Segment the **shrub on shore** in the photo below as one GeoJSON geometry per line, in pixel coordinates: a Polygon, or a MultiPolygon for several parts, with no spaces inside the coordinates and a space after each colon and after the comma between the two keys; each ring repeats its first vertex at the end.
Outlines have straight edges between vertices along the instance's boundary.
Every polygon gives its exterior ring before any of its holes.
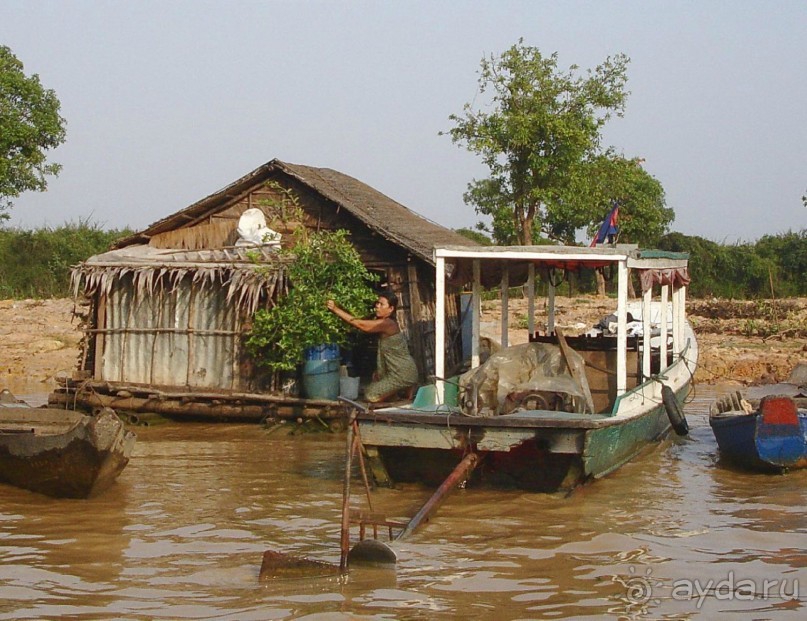
{"type": "Polygon", "coordinates": [[[71,267],[98,253],[105,252],[116,240],[133,233],[127,229],[103,230],[99,225],[84,221],[77,221],[54,228],[46,227],[33,230],[25,230],[14,228],[0,228],[0,298],[10,299],[69,297],[70,271],[71,267]]]}

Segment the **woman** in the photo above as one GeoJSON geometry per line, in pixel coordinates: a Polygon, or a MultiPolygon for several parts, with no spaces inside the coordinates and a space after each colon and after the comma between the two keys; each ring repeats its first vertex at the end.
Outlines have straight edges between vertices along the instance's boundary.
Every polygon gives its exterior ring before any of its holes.
{"type": "Polygon", "coordinates": [[[381,293],[375,303],[375,319],[358,319],[335,304],[333,300],[327,300],[327,308],[347,323],[363,332],[379,335],[377,366],[373,381],[365,387],[365,399],[370,402],[381,402],[393,396],[400,390],[414,386],[418,381],[418,371],[414,360],[409,352],[407,342],[394,317],[398,299],[393,293],[381,293]]]}

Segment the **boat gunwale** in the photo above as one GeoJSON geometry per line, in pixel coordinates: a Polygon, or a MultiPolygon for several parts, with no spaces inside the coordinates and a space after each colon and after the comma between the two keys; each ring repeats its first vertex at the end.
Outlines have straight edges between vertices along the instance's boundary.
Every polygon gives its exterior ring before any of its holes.
{"type": "Polygon", "coordinates": [[[694,341],[694,331],[687,320],[687,325],[692,335],[674,362],[663,370],[660,374],[654,375],[622,394],[616,396],[609,418],[625,420],[641,414],[644,410],[620,414],[619,409],[623,401],[628,401],[632,396],[642,393],[651,387],[656,382],[663,385],[666,380],[669,387],[676,393],[693,385],[694,379],[694,372],[689,367],[690,359],[687,354],[694,353],[696,357],[699,353],[693,345],[694,341]],[[673,371],[676,377],[670,377],[673,371]],[[679,383],[681,377],[685,378],[679,383]],[[689,374],[688,379],[685,374],[689,374]]]}
{"type": "Polygon", "coordinates": [[[534,411],[548,414],[548,417],[520,416],[514,414],[485,417],[477,417],[467,416],[456,411],[448,411],[444,414],[432,413],[410,409],[401,408],[384,411],[372,411],[368,413],[360,413],[357,417],[360,426],[367,423],[413,425],[444,428],[449,427],[532,428],[538,429],[543,428],[556,429],[560,428],[593,429],[610,426],[624,419],[616,419],[600,415],[588,415],[592,418],[569,419],[551,418],[558,412],[548,411],[534,411]]]}
{"type": "Polygon", "coordinates": [[[91,417],[86,414],[76,411],[20,405],[0,408],[0,435],[11,436],[18,434],[22,430],[33,428],[33,434],[38,437],[47,437],[69,435],[87,422],[91,417]]]}

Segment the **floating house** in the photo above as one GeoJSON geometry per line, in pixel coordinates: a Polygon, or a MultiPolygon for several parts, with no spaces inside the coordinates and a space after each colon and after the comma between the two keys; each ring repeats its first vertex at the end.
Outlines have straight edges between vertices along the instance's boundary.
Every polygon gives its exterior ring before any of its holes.
{"type": "MultiPolygon", "coordinates": [[[[257,420],[279,416],[336,415],[340,408],[336,402],[305,399],[285,389],[278,377],[257,366],[245,351],[244,340],[256,309],[270,307],[290,287],[275,245],[241,245],[238,229],[245,213],[264,215],[268,226],[280,234],[279,244],[289,244],[296,226],[316,230],[347,230],[365,265],[402,301],[396,315],[424,380],[434,372],[434,314],[436,310],[433,247],[447,243],[468,244],[468,239],[425,218],[360,181],[334,170],[287,163],[274,159],[213,194],[120,241],[109,251],[92,257],[72,270],[72,288],[83,317],[80,357],[74,376],[50,395],[50,403],[82,408],[109,406],[122,411],[231,420],[257,420]],[[273,209],[291,195],[301,208],[302,222],[278,221],[273,209]]],[[[458,291],[446,295],[455,334],[459,334],[458,291]]],[[[445,352],[451,362],[460,363],[461,345],[456,337],[445,352]]],[[[365,354],[370,372],[375,361],[369,342],[365,354]]]]}

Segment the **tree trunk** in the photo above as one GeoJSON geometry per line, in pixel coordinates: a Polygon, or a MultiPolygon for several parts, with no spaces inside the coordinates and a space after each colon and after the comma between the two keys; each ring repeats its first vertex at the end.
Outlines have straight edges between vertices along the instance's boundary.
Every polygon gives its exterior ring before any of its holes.
{"type": "Polygon", "coordinates": [[[519,235],[522,245],[528,246],[532,245],[532,229],[533,219],[527,215],[523,221],[521,232],[520,230],[519,235]]]}
{"type": "Polygon", "coordinates": [[[604,277],[601,271],[597,270],[595,273],[596,277],[596,281],[597,297],[606,297],[606,282],[604,277]]]}
{"type": "Polygon", "coordinates": [[[628,278],[627,282],[628,288],[628,299],[634,299],[637,297],[634,285],[633,278],[633,270],[629,269],[628,272],[628,278]]]}

